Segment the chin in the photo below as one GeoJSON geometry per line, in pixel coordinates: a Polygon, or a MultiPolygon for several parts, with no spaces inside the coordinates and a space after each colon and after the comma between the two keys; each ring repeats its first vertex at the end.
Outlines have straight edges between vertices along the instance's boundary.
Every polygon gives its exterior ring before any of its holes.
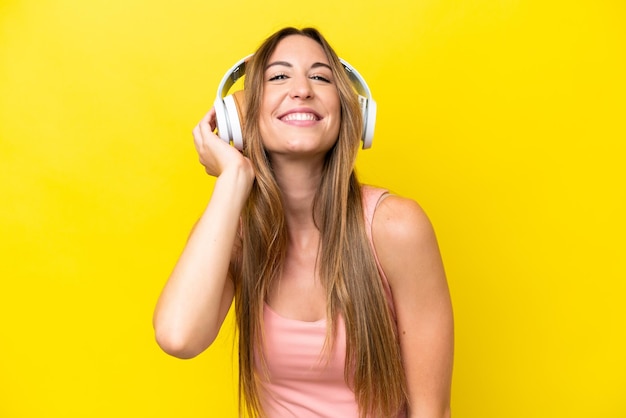
{"type": "Polygon", "coordinates": [[[276,141],[266,142],[265,145],[266,150],[271,153],[299,153],[305,155],[315,155],[327,153],[334,145],[335,141],[320,141],[319,138],[308,138],[304,137],[302,138],[293,138],[283,141],[276,141]]]}

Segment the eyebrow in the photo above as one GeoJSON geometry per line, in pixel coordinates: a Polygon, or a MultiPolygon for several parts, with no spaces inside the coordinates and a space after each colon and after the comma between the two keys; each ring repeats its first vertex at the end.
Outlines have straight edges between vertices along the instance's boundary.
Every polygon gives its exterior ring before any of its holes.
{"type": "MultiPolygon", "coordinates": [[[[283,66],[291,68],[293,68],[292,64],[286,61],[276,61],[271,63],[270,63],[265,67],[265,71],[266,70],[273,66],[283,66]]],[[[332,71],[332,68],[327,64],[320,62],[316,62],[311,65],[311,68],[316,68],[323,67],[327,68],[332,71]]]]}

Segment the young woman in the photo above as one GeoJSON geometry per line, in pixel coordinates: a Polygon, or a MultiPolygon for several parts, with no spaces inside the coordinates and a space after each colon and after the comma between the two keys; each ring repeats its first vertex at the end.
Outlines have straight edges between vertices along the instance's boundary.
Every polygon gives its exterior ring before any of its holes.
{"type": "Polygon", "coordinates": [[[453,318],[448,288],[434,232],[423,210],[414,201],[359,183],[353,170],[364,126],[357,96],[337,55],[317,30],[286,28],[269,37],[248,62],[245,83],[246,122],[243,129],[245,144],[243,154],[216,136],[216,113],[212,108],[193,131],[196,149],[207,174],[218,177],[207,207],[191,233],[187,243],[159,299],[153,318],[157,342],[167,353],[182,358],[194,357],[206,349],[217,335],[234,298],[239,335],[240,385],[243,407],[252,417],[449,417],[453,348],[453,318]]]}

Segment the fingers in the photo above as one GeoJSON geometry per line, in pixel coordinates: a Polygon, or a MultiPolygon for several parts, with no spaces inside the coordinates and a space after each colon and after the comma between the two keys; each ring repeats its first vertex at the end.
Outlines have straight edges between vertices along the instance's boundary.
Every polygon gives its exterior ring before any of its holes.
{"type": "Polygon", "coordinates": [[[214,107],[212,107],[207,114],[209,125],[212,131],[216,131],[215,130],[217,126],[216,113],[216,111],[214,107]]]}
{"type": "Polygon", "coordinates": [[[194,128],[192,132],[194,139],[194,143],[198,151],[202,148],[205,142],[208,138],[216,136],[214,132],[216,128],[216,113],[214,108],[211,108],[194,128]]]}
{"type": "Polygon", "coordinates": [[[215,130],[216,124],[216,118],[215,109],[211,108],[204,116],[200,121],[198,125],[203,133],[211,133],[215,130]]]}
{"type": "Polygon", "coordinates": [[[213,107],[204,116],[200,121],[193,129],[194,144],[201,164],[205,167],[205,171],[212,176],[218,177],[226,170],[230,168],[235,169],[240,169],[243,167],[253,173],[250,161],[238,150],[218,136],[214,131],[216,127],[216,112],[213,107]]]}
{"type": "Polygon", "coordinates": [[[199,124],[195,126],[192,132],[194,140],[194,145],[197,151],[199,151],[202,149],[204,140],[203,141],[203,137],[200,126],[200,122],[199,124]]]}
{"type": "Polygon", "coordinates": [[[214,108],[211,108],[194,128],[192,132],[194,140],[194,144],[201,164],[205,167],[205,171],[212,176],[218,176],[223,172],[225,167],[238,161],[233,156],[232,149],[229,144],[216,135],[215,131],[216,125],[216,112],[214,108]]]}
{"type": "Polygon", "coordinates": [[[216,112],[214,107],[212,107],[205,115],[200,122],[200,124],[208,126],[212,132],[215,130],[216,126],[216,112]]]}

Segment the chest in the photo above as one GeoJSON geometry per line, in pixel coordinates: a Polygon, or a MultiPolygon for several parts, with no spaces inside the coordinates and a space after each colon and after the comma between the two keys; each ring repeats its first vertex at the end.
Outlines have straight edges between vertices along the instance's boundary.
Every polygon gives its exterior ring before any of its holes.
{"type": "Polygon", "coordinates": [[[289,318],[305,322],[316,322],[326,317],[326,292],[321,283],[316,267],[316,258],[314,253],[309,255],[293,254],[286,258],[281,275],[271,288],[267,297],[267,301],[274,311],[285,318],[289,318]]]}
{"type": "Polygon", "coordinates": [[[266,304],[264,310],[264,355],[268,369],[270,380],[274,385],[281,386],[295,381],[304,382],[308,385],[331,385],[345,386],[344,373],[346,347],[345,328],[342,318],[338,317],[337,332],[331,350],[326,352],[325,345],[327,323],[325,319],[309,322],[286,318],[278,314],[266,304]]]}

